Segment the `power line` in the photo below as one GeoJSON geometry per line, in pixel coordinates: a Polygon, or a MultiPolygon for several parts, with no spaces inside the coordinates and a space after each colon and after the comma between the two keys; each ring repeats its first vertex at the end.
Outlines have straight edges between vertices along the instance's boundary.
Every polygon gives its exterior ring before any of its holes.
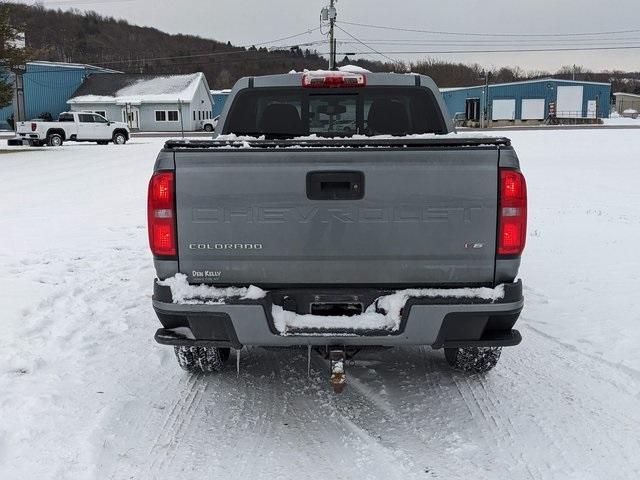
{"type": "MultiPolygon", "coordinates": [[[[538,52],[551,52],[574,51],[586,51],[609,50],[623,50],[640,49],[640,45],[631,45],[629,46],[593,47],[560,48],[546,49],[537,49],[533,48],[529,49],[504,49],[482,50],[441,50],[419,51],[392,51],[376,52],[380,54],[453,54],[462,53],[466,54],[475,53],[515,53],[538,52]]],[[[350,52],[358,55],[365,54],[369,54],[369,52],[350,52]]]]}
{"type": "Polygon", "coordinates": [[[275,43],[293,38],[299,37],[308,34],[310,34],[320,29],[319,25],[318,27],[312,28],[300,33],[295,34],[266,42],[252,44],[251,46],[260,46],[268,44],[275,43]]]}
{"type": "MultiPolygon", "coordinates": [[[[439,39],[433,40],[413,40],[409,39],[402,41],[393,41],[377,40],[365,42],[371,45],[409,46],[430,45],[472,46],[483,45],[490,45],[507,46],[511,45],[518,46],[557,46],[598,44],[596,45],[609,44],[616,44],[621,45],[640,42],[640,38],[636,38],[572,40],[566,39],[560,40],[540,39],[533,42],[525,40],[501,40],[497,41],[485,40],[443,40],[439,39]]],[[[338,43],[349,44],[355,44],[360,42],[345,40],[338,40],[338,43]]],[[[321,41],[305,43],[304,45],[310,45],[321,41]]]]}
{"type": "Polygon", "coordinates": [[[591,42],[615,40],[625,40],[634,41],[640,39],[637,34],[632,36],[613,36],[609,38],[555,38],[551,39],[547,38],[528,38],[500,39],[488,39],[446,38],[440,38],[436,37],[432,38],[422,37],[390,38],[383,38],[379,37],[371,38],[358,37],[363,41],[369,43],[402,43],[415,41],[429,43],[456,43],[461,42],[486,43],[526,43],[549,42],[560,43],[567,42],[571,43],[580,42],[591,42]]]}
{"type": "MultiPolygon", "coordinates": [[[[272,61],[290,60],[293,59],[290,55],[278,55],[278,52],[271,52],[270,57],[261,57],[257,56],[254,58],[246,58],[225,60],[225,65],[249,61],[253,63],[258,63],[272,61]]],[[[58,69],[56,70],[42,70],[27,72],[23,73],[23,76],[32,75],[36,75],[42,73],[69,73],[69,72],[58,69]]],[[[191,65],[199,63],[198,61],[189,61],[185,62],[181,62],[173,63],[169,66],[173,67],[191,65]]],[[[190,75],[183,73],[176,73],[174,74],[163,72],[161,73],[155,73],[151,75],[158,75],[156,76],[169,75],[190,75]]],[[[245,53],[259,54],[261,52],[255,51],[249,51],[245,53]]],[[[101,73],[99,70],[94,72],[89,72],[89,74],[94,73],[101,73]]],[[[39,83],[31,79],[28,81],[32,81],[35,83],[39,83]]]]}
{"type": "Polygon", "coordinates": [[[634,29],[602,32],[559,33],[541,34],[530,34],[516,33],[512,34],[502,33],[489,33],[467,32],[440,31],[409,28],[384,26],[380,25],[375,25],[355,22],[341,21],[341,23],[349,25],[378,29],[418,33],[436,34],[441,35],[493,37],[561,37],[584,36],[610,35],[614,34],[635,33],[640,32],[640,29],[634,29]]]}
{"type": "Polygon", "coordinates": [[[396,60],[388,56],[363,42],[353,35],[342,28],[338,25],[334,25],[341,31],[346,34],[348,35],[359,43],[372,51],[377,54],[381,56],[395,64],[401,63],[396,60]]]}
{"type": "MultiPolygon", "coordinates": [[[[512,49],[541,48],[543,47],[551,49],[554,47],[560,48],[579,47],[589,48],[591,46],[603,47],[618,46],[634,46],[640,43],[640,38],[630,38],[623,40],[607,40],[599,41],[594,39],[589,41],[571,41],[558,43],[554,41],[545,40],[543,44],[538,42],[532,44],[515,41],[499,41],[498,45],[507,49],[514,48],[512,49]]],[[[379,45],[384,45],[389,47],[422,46],[433,46],[439,48],[457,48],[481,46],[493,47],[497,44],[493,42],[475,41],[464,41],[456,42],[440,41],[432,42],[428,41],[410,42],[401,42],[389,43],[385,41],[370,42],[347,40],[336,40],[337,43],[345,46],[352,45],[361,45],[365,42],[368,49],[372,44],[379,45]]],[[[309,42],[277,46],[272,48],[271,52],[281,49],[288,49],[296,47],[309,47],[326,44],[326,40],[315,40],[309,42]]]]}
{"type": "MultiPolygon", "coordinates": [[[[461,54],[484,53],[511,53],[544,52],[580,51],[625,50],[631,50],[640,49],[640,45],[616,46],[604,46],[598,47],[594,46],[558,48],[542,48],[488,49],[480,49],[468,50],[464,49],[452,50],[414,50],[392,51],[380,51],[373,48],[363,42],[356,42],[362,44],[371,51],[363,52],[346,52],[341,54],[364,55],[369,55],[373,54],[382,56],[395,64],[400,62],[391,58],[386,54],[461,54]]],[[[105,62],[92,62],[103,64],[147,62],[160,60],[175,59],[183,59],[198,58],[203,56],[224,55],[258,53],[254,50],[236,50],[238,51],[220,52],[215,52],[211,54],[205,54],[187,55],[176,57],[166,57],[129,60],[105,62]]],[[[51,69],[26,72],[22,75],[36,75],[40,73],[71,73],[65,69],[51,69]]],[[[288,57],[273,58],[273,57],[250,59],[253,61],[267,61],[272,60],[287,59],[288,57]]],[[[226,63],[246,62],[249,59],[226,60],[226,63]]],[[[328,55],[328,52],[317,52],[316,50],[315,55],[328,55]]],[[[186,63],[182,62],[179,64],[192,64],[197,62],[186,63]]],[[[316,43],[325,43],[323,40],[316,43]]],[[[269,52],[273,55],[277,52],[269,52]]]]}

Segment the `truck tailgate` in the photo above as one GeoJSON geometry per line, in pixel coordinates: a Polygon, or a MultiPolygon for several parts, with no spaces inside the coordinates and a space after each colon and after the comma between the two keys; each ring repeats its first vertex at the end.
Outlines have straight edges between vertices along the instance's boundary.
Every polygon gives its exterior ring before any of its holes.
{"type": "Polygon", "coordinates": [[[179,270],[189,276],[189,281],[230,285],[255,284],[260,286],[309,285],[407,286],[492,284],[494,279],[499,151],[497,147],[358,149],[175,149],[179,270]]]}

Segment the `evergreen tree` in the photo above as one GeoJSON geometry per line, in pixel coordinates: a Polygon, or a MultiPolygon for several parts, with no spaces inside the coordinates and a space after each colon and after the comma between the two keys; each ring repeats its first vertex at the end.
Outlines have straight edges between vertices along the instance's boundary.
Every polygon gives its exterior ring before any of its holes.
{"type": "Polygon", "coordinates": [[[20,31],[12,25],[9,19],[9,12],[10,6],[3,2],[0,6],[0,107],[4,107],[12,102],[13,92],[13,86],[11,73],[21,66],[25,64],[28,55],[26,50],[19,45],[22,38],[20,31]]]}

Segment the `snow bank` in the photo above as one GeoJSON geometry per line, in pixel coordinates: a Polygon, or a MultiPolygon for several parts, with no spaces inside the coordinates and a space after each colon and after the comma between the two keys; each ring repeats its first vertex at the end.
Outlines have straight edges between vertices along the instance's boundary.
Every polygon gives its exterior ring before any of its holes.
{"type": "Polygon", "coordinates": [[[265,297],[266,291],[254,286],[244,287],[232,287],[220,288],[207,285],[192,285],[187,282],[187,276],[179,273],[172,277],[158,283],[161,285],[170,287],[172,295],[173,303],[182,304],[211,303],[224,304],[226,299],[231,298],[237,298],[243,300],[256,300],[265,297]]]}
{"type": "Polygon", "coordinates": [[[275,327],[280,333],[285,334],[292,330],[309,329],[347,329],[352,331],[371,330],[381,330],[396,331],[400,328],[401,312],[409,298],[477,298],[485,300],[495,301],[504,297],[504,285],[500,285],[494,288],[420,289],[409,289],[398,291],[393,294],[381,297],[371,304],[363,314],[352,316],[319,316],[308,314],[302,315],[287,311],[276,305],[272,305],[272,313],[275,327]]]}

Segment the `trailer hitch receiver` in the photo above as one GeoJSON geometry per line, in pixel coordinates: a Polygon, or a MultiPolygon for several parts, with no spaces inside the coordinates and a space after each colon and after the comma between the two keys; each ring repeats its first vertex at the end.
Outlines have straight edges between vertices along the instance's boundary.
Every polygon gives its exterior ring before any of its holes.
{"type": "Polygon", "coordinates": [[[330,349],[329,355],[331,374],[330,383],[335,393],[342,393],[343,390],[346,384],[345,361],[346,357],[346,353],[344,349],[330,349]]]}

